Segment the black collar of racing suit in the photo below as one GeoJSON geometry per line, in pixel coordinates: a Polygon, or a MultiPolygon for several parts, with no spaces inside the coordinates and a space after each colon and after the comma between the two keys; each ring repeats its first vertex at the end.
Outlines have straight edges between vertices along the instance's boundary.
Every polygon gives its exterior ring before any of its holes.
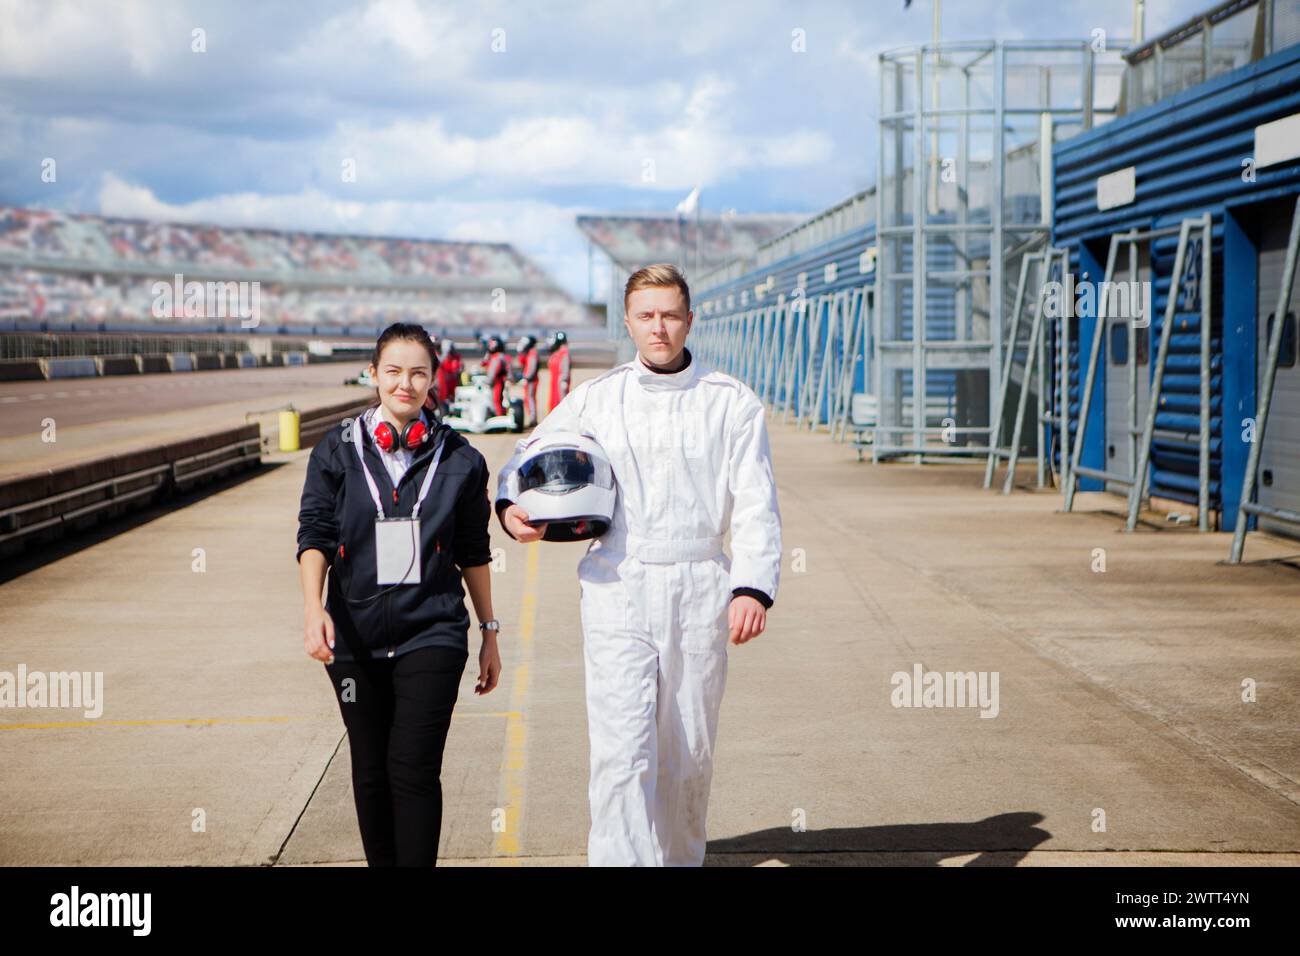
{"type": "Polygon", "coordinates": [[[686,360],[679,369],[669,369],[657,368],[650,366],[643,362],[641,363],[644,368],[649,371],[660,374],[673,374],[682,371],[690,365],[691,359],[691,354],[688,349],[684,345],[683,350],[686,356],[686,360]]]}

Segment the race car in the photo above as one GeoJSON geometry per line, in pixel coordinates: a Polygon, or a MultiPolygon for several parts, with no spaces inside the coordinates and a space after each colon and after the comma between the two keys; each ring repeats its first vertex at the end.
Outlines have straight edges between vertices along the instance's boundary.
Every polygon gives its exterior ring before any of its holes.
{"type": "Polygon", "coordinates": [[[495,415],[491,388],[484,372],[469,373],[469,384],[458,385],[442,421],[459,431],[479,434],[495,432],[522,432],[524,428],[524,404],[522,399],[511,396],[508,401],[508,412],[503,415],[495,415]]]}
{"type": "Polygon", "coordinates": [[[373,388],[377,386],[369,371],[369,366],[364,366],[360,371],[357,377],[353,378],[345,378],[343,384],[348,385],[356,385],[369,388],[373,388]]]}

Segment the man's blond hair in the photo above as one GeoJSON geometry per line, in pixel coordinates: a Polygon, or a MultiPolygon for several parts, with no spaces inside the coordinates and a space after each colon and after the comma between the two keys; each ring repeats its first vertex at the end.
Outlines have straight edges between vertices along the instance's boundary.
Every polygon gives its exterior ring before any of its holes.
{"type": "Polygon", "coordinates": [[[630,276],[626,284],[624,302],[626,312],[628,299],[633,292],[646,288],[677,287],[685,299],[687,309],[689,313],[691,300],[689,287],[684,277],[674,264],[668,263],[655,263],[638,270],[630,276]]]}

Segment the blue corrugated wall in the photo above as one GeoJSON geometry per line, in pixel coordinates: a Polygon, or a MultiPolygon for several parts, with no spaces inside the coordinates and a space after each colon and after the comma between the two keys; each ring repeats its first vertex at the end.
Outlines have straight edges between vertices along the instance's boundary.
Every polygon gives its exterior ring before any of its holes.
{"type": "MultiPolygon", "coordinates": [[[[1300,161],[1250,171],[1256,126],[1300,112],[1300,46],[1293,46],[1057,145],[1054,156],[1054,243],[1070,249],[1071,269],[1101,280],[1109,235],[1117,231],[1166,227],[1208,211],[1213,219],[1211,507],[1222,508],[1222,528],[1232,530],[1249,447],[1240,437],[1240,420],[1255,415],[1256,323],[1256,254],[1248,229],[1242,226],[1261,205],[1300,193],[1300,161]],[[1097,177],[1132,165],[1136,171],[1136,198],[1131,204],[1102,212],[1096,208],[1097,177]]],[[[1194,430],[1198,427],[1199,303],[1179,297],[1163,394],[1156,427],[1194,430]]],[[[1196,496],[1196,450],[1156,441],[1152,449],[1151,493],[1194,503],[1196,496]]],[[[1152,250],[1155,308],[1151,328],[1151,373],[1168,293],[1177,238],[1155,241],[1152,250]]],[[[1104,469],[1104,377],[1101,366],[1092,398],[1082,464],[1104,469]]],[[[1082,371],[1096,319],[1082,315],[1076,327],[1082,351],[1072,342],[1071,407],[1077,413],[1082,371]]],[[[1084,478],[1080,487],[1096,490],[1100,483],[1084,478]]]]}

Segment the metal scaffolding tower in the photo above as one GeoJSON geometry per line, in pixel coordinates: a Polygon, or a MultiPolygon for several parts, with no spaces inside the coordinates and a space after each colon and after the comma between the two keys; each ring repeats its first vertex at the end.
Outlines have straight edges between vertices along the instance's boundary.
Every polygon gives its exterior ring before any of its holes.
{"type": "MultiPolygon", "coordinates": [[[[817,431],[824,425],[834,441],[852,439],[860,456],[869,446],[873,461],[912,456],[917,462],[990,453],[1004,377],[1020,368],[1003,362],[1014,289],[1007,279],[1021,274],[1026,257],[1041,257],[1051,238],[1052,143],[1113,115],[1122,71],[1122,46],[1099,52],[1081,41],[986,41],[933,44],[882,54],[877,189],[858,194],[760,247],[754,256],[703,275],[697,289],[700,319],[691,342],[710,363],[746,381],[782,418],[817,431]],[[1094,91],[1107,105],[1095,107],[1094,91]]],[[[1039,435],[1052,413],[1039,402],[1039,435]]],[[[1042,389],[1032,374],[1027,389],[1042,389]]]]}
{"type": "Polygon", "coordinates": [[[989,455],[1004,377],[1005,318],[1013,291],[1006,279],[1019,273],[1023,256],[1042,248],[1051,226],[1051,147],[1053,140],[1092,126],[1099,113],[1092,99],[1100,63],[1117,55],[1098,53],[1086,42],[985,41],[930,44],[881,54],[877,276],[880,335],[873,342],[878,420],[873,457],[956,455],[989,455]]]}

